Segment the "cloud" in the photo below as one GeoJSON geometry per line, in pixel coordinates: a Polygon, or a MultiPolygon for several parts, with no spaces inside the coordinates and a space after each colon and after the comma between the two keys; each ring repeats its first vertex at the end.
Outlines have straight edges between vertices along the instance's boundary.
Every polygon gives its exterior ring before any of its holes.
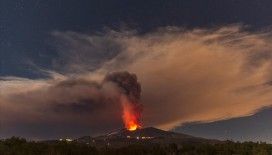
{"type": "Polygon", "coordinates": [[[214,28],[186,30],[178,27],[168,27],[144,34],[138,34],[134,32],[118,32],[110,31],[102,34],[90,35],[73,32],[54,32],[53,36],[58,39],[59,57],[54,61],[55,67],[55,72],[62,72],[61,78],[51,78],[38,80],[24,79],[9,79],[1,80],[1,93],[0,102],[4,113],[0,114],[4,128],[14,122],[27,122],[31,124],[45,122],[49,120],[60,123],[69,122],[70,124],[82,122],[79,126],[92,130],[91,134],[119,127],[121,119],[118,115],[120,109],[110,105],[95,100],[101,91],[105,91],[111,95],[112,85],[97,89],[94,83],[99,83],[108,72],[119,71],[128,71],[136,74],[142,86],[143,120],[145,126],[154,126],[169,130],[186,122],[201,121],[206,122],[250,115],[264,107],[271,106],[272,97],[271,84],[271,58],[272,40],[270,32],[256,32],[246,31],[243,27],[235,25],[214,28]],[[78,78],[81,82],[72,87],[62,87],[61,92],[56,83],[78,78]]]}
{"type": "MultiPolygon", "coordinates": [[[[4,88],[0,91],[4,91],[1,95],[1,134],[4,134],[9,131],[10,126],[18,126],[15,128],[28,128],[33,130],[33,127],[44,124],[44,128],[39,127],[37,130],[43,130],[40,136],[41,138],[45,134],[54,133],[54,127],[52,131],[46,129],[63,124],[75,129],[73,129],[75,133],[70,133],[73,135],[79,135],[82,126],[93,129],[88,132],[99,132],[99,129],[105,129],[104,131],[122,126],[122,122],[119,118],[121,108],[117,108],[120,106],[119,101],[119,91],[113,83],[108,82],[103,84],[96,81],[70,78],[66,78],[61,80],[45,80],[15,79],[11,80],[2,82],[5,88],[9,87],[9,91],[5,93],[4,88]],[[25,127],[26,123],[29,127],[25,127]],[[79,125],[79,129],[75,128],[79,125]]],[[[24,136],[33,136],[27,131],[24,136]]],[[[64,131],[61,135],[67,135],[68,133],[64,131]]]]}
{"type": "Polygon", "coordinates": [[[54,69],[60,72],[73,72],[80,73],[88,71],[93,71],[102,65],[106,61],[111,59],[117,55],[122,49],[122,45],[116,42],[112,35],[106,35],[108,34],[91,36],[74,32],[60,32],[56,31],[51,33],[54,37],[56,42],[54,47],[58,50],[58,57],[53,60],[53,65],[54,69]]]}
{"type": "Polygon", "coordinates": [[[211,29],[196,29],[189,31],[179,28],[167,28],[151,33],[143,35],[134,35],[128,36],[119,40],[125,48],[119,55],[104,65],[100,71],[117,70],[127,70],[137,74],[142,85],[143,92],[144,114],[144,121],[146,125],[157,126],[166,129],[170,129],[185,122],[198,121],[212,121],[254,114],[259,109],[271,105],[271,87],[266,83],[271,80],[271,36],[270,32],[245,32],[241,26],[230,26],[211,29]]]}
{"type": "MultiPolygon", "coordinates": [[[[32,131],[34,126],[38,127],[39,132],[43,131],[42,135],[54,134],[59,128],[60,123],[74,129],[69,129],[57,136],[67,135],[69,132],[73,131],[76,133],[69,133],[75,136],[79,134],[83,127],[90,130],[94,133],[109,131],[109,129],[117,129],[123,126],[122,117],[122,101],[125,99],[129,100],[131,104],[135,106],[135,108],[141,105],[139,102],[141,87],[137,80],[136,75],[125,72],[114,72],[112,73],[106,74],[104,78],[100,80],[94,80],[75,77],[67,77],[54,73],[51,74],[52,79],[35,80],[20,78],[2,78],[2,84],[4,93],[1,93],[1,114],[1,134],[4,134],[9,131],[10,126],[18,126],[15,128],[28,128],[23,126],[28,123],[30,131],[32,131]],[[53,128],[53,131],[46,131],[53,126],[58,127],[58,128],[53,128]],[[80,129],[76,129],[78,125],[80,129]],[[44,128],[41,128],[43,123],[44,128]]],[[[92,134],[88,132],[87,134],[92,134]]]]}

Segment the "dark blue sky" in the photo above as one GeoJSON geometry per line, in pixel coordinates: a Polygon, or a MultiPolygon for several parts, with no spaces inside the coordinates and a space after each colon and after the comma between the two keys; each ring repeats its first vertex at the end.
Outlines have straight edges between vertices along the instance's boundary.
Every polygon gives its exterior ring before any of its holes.
{"type": "Polygon", "coordinates": [[[271,138],[272,134],[270,129],[272,128],[272,124],[270,119],[272,114],[272,110],[271,108],[267,108],[251,116],[249,116],[227,120],[218,121],[209,123],[188,123],[181,127],[178,127],[178,128],[174,130],[177,131],[197,136],[215,139],[242,141],[265,141],[271,143],[272,143],[271,138]]]}
{"type": "MultiPolygon", "coordinates": [[[[0,62],[1,60],[0,76],[15,76],[33,78],[40,78],[44,76],[41,72],[37,71],[33,64],[41,68],[52,69],[52,62],[59,56],[54,47],[55,43],[50,34],[53,31],[73,31],[87,33],[95,33],[103,31],[107,28],[117,30],[126,28],[136,30],[140,33],[146,33],[165,26],[181,26],[189,29],[199,27],[209,27],[239,23],[249,25],[251,30],[267,28],[272,25],[272,0],[152,0],[138,0],[134,1],[128,0],[0,0],[0,62]]],[[[271,126],[271,110],[268,109],[255,116],[212,123],[195,125],[189,125],[177,130],[196,135],[217,138],[231,138],[240,140],[239,135],[245,133],[245,137],[255,134],[250,130],[246,130],[251,126],[259,126],[256,132],[269,131],[255,123],[263,120],[271,126]],[[240,130],[224,137],[223,132],[229,129],[229,126],[236,126],[237,122],[246,125],[242,126],[240,130]],[[211,128],[218,132],[212,132],[211,128]]]]}
{"type": "Polygon", "coordinates": [[[47,68],[51,66],[52,59],[57,56],[54,49],[51,45],[49,33],[55,30],[63,31],[92,32],[102,31],[106,27],[117,30],[121,27],[127,27],[131,29],[135,29],[141,32],[147,32],[163,26],[181,26],[189,28],[196,27],[214,26],[227,24],[240,23],[249,25],[253,28],[259,28],[271,26],[272,20],[272,2],[268,0],[222,0],[218,1],[210,0],[158,0],[154,1],[144,0],[131,1],[121,0],[117,1],[113,0],[82,0],[78,1],[70,0],[1,0],[0,11],[1,25],[0,29],[1,33],[0,40],[1,38],[1,75],[14,75],[30,77],[39,77],[41,73],[33,72],[33,68],[27,65],[26,59],[30,59],[40,66],[47,68]]]}

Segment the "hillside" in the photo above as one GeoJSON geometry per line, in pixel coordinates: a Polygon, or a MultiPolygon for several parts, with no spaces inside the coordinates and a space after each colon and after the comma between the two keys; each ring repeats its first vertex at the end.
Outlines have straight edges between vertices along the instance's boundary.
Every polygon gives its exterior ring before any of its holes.
{"type": "Polygon", "coordinates": [[[79,138],[75,140],[76,142],[83,143],[98,147],[102,147],[106,146],[111,147],[122,147],[127,146],[132,144],[149,145],[159,144],[162,145],[166,145],[174,143],[179,145],[184,144],[189,144],[206,143],[210,144],[221,143],[221,141],[215,140],[206,139],[180,133],[176,133],[174,132],[161,130],[153,127],[146,127],[148,128],[144,128],[133,131],[129,131],[125,129],[123,129],[103,135],[95,137],[86,136],[79,138]]]}

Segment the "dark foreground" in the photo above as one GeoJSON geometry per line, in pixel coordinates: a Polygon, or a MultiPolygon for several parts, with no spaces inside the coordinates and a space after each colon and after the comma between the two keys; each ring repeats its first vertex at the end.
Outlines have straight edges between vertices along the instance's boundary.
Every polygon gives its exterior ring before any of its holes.
{"type": "Polygon", "coordinates": [[[162,145],[157,144],[152,146],[136,145],[132,145],[121,148],[109,148],[105,147],[101,148],[97,148],[90,146],[86,144],[82,144],[73,142],[56,142],[52,143],[38,142],[28,142],[24,139],[12,137],[12,138],[0,141],[0,155],[97,155],[109,155],[113,154],[124,155],[139,155],[143,154],[166,155],[170,154],[193,155],[251,155],[272,155],[272,144],[260,143],[247,142],[241,143],[236,143],[229,141],[223,143],[217,144],[186,144],[177,146],[176,144],[162,145]]]}

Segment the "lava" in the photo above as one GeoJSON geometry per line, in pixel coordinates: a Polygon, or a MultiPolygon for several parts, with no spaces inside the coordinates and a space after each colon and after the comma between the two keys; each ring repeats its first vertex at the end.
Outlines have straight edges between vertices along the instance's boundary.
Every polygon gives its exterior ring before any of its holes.
{"type": "Polygon", "coordinates": [[[136,130],[140,128],[141,128],[140,118],[140,114],[137,111],[134,106],[134,104],[131,104],[126,98],[123,102],[123,119],[125,127],[127,130],[132,131],[136,130]]]}

